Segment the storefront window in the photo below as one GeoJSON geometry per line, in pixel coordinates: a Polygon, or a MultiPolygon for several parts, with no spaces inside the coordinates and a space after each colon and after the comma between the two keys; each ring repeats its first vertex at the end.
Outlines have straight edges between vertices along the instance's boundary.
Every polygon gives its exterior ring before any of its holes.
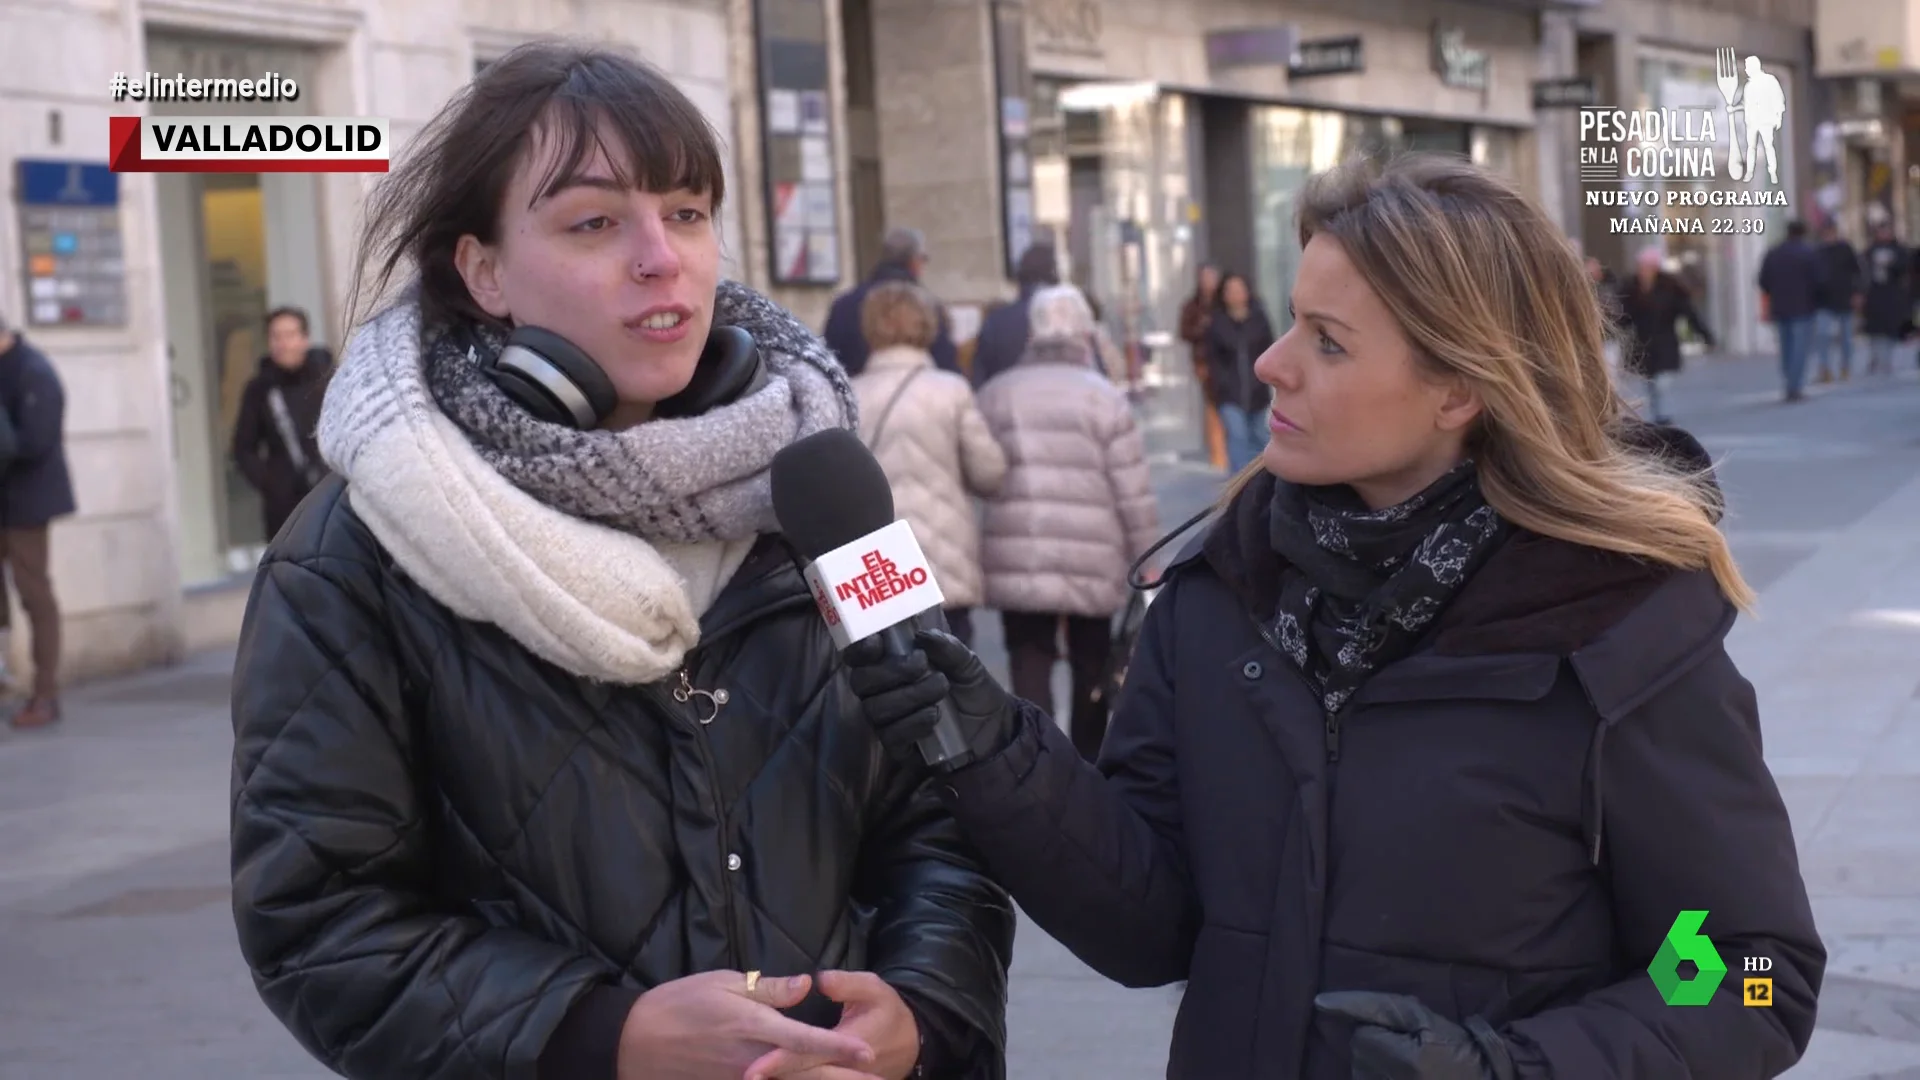
{"type": "Polygon", "coordinates": [[[1182,96],[1135,84],[1076,83],[1040,78],[1035,80],[1031,133],[1035,232],[1055,238],[1065,278],[1080,286],[1099,306],[1104,325],[1129,356],[1129,379],[1151,391],[1140,412],[1153,449],[1186,450],[1198,431],[1198,399],[1184,345],[1177,340],[1178,313],[1193,285],[1196,270],[1195,199],[1189,151],[1191,103],[1182,96]]]}
{"type": "Polygon", "coordinates": [[[1471,145],[1468,126],[1451,122],[1349,114],[1284,107],[1261,106],[1252,110],[1253,136],[1255,263],[1252,274],[1255,289],[1280,334],[1291,325],[1287,312],[1300,254],[1298,239],[1298,198],[1308,178],[1357,156],[1419,151],[1468,155],[1471,145]]]}

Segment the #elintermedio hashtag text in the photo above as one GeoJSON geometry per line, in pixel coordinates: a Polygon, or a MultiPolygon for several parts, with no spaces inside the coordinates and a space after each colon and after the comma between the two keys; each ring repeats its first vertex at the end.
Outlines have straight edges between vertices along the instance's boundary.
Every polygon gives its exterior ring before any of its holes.
{"type": "Polygon", "coordinates": [[[299,86],[294,80],[273,72],[267,72],[256,78],[195,78],[179,74],[167,76],[147,71],[132,79],[124,72],[115,72],[110,82],[110,93],[113,101],[206,101],[219,102],[252,101],[269,102],[298,100],[299,86]]]}

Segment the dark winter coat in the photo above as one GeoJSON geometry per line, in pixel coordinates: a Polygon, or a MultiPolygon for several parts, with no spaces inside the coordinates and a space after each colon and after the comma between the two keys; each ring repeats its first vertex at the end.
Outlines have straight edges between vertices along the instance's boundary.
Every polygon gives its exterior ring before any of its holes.
{"type": "Polygon", "coordinates": [[[1412,654],[1379,670],[1332,724],[1296,667],[1265,633],[1282,569],[1266,537],[1272,477],[1262,476],[1172,566],[1149,613],[1096,770],[1030,705],[1010,749],[948,777],[945,797],[1021,907],[1086,963],[1130,988],[1187,981],[1166,1073],[1177,1080],[1351,1080],[1350,1027],[1315,1011],[1317,993],[1355,989],[1412,995],[1447,1018],[1483,1017],[1515,1046],[1521,1080],[1756,1080],[1786,1070],[1808,1045],[1824,966],[1786,810],[1763,759],[1755,695],[1722,646],[1734,613],[1706,573],[1662,573],[1617,556],[1520,531],[1488,560],[1412,654]],[[1646,970],[1681,910],[1707,909],[1705,930],[1729,969],[1710,1006],[1668,1007],[1646,970]],[[1772,959],[1773,1007],[1744,1007],[1740,972],[1748,955],[1772,959]]]}
{"type": "Polygon", "coordinates": [[[15,330],[13,345],[0,355],[0,401],[14,429],[18,454],[0,477],[0,528],[39,528],[76,511],[76,501],[64,447],[64,389],[52,362],[15,330]]]}
{"type": "MultiPolygon", "coordinates": [[[[862,328],[861,309],[867,296],[876,285],[889,281],[916,281],[910,271],[903,266],[882,263],[872,276],[833,301],[821,337],[833,351],[849,376],[859,375],[864,369],[871,350],[862,328]]],[[[928,349],[938,369],[959,372],[957,348],[952,339],[949,318],[942,307],[936,339],[928,349]]]]}
{"type": "Polygon", "coordinates": [[[1697,313],[1690,291],[1677,277],[1662,271],[1656,275],[1650,288],[1641,290],[1638,275],[1627,277],[1619,286],[1619,310],[1621,323],[1627,332],[1627,349],[1623,360],[1627,370],[1637,375],[1656,375],[1679,370],[1682,363],[1681,348],[1676,328],[1678,321],[1685,319],[1702,338],[1711,344],[1715,339],[1697,313]]]}
{"type": "Polygon", "coordinates": [[[1758,286],[1768,299],[1768,320],[1776,323],[1812,317],[1817,309],[1821,275],[1820,260],[1814,248],[1802,239],[1788,239],[1770,250],[1764,257],[1758,276],[1758,286]]]}
{"type": "Polygon", "coordinates": [[[1862,268],[1859,254],[1847,240],[1837,238],[1822,244],[1815,250],[1819,259],[1820,273],[1818,292],[1818,306],[1823,311],[1851,314],[1854,309],[1854,301],[1861,291],[1862,268]]]}
{"type": "Polygon", "coordinates": [[[1179,336],[1188,346],[1196,380],[1207,405],[1211,408],[1218,404],[1214,399],[1206,359],[1206,343],[1214,306],[1212,302],[1204,300],[1197,292],[1185,301],[1179,315],[1179,336]]]}
{"type": "Polygon", "coordinates": [[[1914,310],[1913,261],[1908,249],[1896,241],[1882,241],[1870,246],[1863,257],[1866,271],[1862,332],[1868,336],[1899,337],[1914,310]]]}
{"type": "Polygon", "coordinates": [[[242,475],[261,495],[269,540],[326,471],[316,438],[319,415],[332,368],[332,358],[325,349],[312,348],[300,368],[289,371],[263,356],[258,371],[244,389],[236,419],[231,452],[242,475]],[[297,468],[269,404],[269,393],[280,389],[311,476],[297,468]]]}
{"type": "MultiPolygon", "coordinates": [[[[608,1080],[621,1021],[641,990],[703,970],[758,969],[773,977],[840,967],[878,972],[925,1018],[971,1048],[966,1077],[1003,1075],[1005,973],[1014,934],[1011,906],[918,776],[889,765],[848,688],[834,645],[785,546],[766,537],[708,610],[685,668],[693,687],[731,692],[726,710],[708,727],[663,684],[624,688],[570,675],[535,657],[496,628],[456,617],[398,569],[351,508],[338,477],[325,480],[268,550],[248,604],[233,689],[233,900],[241,950],[269,1007],[316,1057],[345,1076],[375,1080],[429,1077],[608,1080]],[[603,1062],[593,1070],[557,1067],[555,1054],[603,1062]]],[[[830,1007],[808,1019],[836,1022],[830,1007]]]]}
{"type": "Polygon", "coordinates": [[[1223,309],[1218,309],[1209,321],[1205,349],[1211,400],[1216,404],[1232,404],[1248,411],[1260,411],[1269,407],[1271,390],[1257,378],[1253,370],[1254,361],[1277,340],[1267,315],[1260,305],[1253,304],[1246,320],[1235,320],[1223,309]]]}
{"type": "Polygon", "coordinates": [[[1030,304],[1033,296],[1042,286],[1037,283],[1023,286],[1017,299],[988,313],[983,320],[977,336],[970,379],[975,388],[983,386],[989,379],[1016,366],[1024,354],[1031,335],[1030,304]]]}

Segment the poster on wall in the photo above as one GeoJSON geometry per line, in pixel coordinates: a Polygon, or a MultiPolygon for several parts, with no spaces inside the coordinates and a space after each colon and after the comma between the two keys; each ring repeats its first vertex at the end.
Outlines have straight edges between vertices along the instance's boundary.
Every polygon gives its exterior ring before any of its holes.
{"type": "Polygon", "coordinates": [[[124,326],[126,322],[125,269],[119,207],[118,177],[106,163],[21,159],[17,166],[16,187],[28,303],[24,316],[27,326],[124,326]]]}
{"type": "Polygon", "coordinates": [[[837,285],[840,273],[837,174],[829,91],[828,47],[830,26],[824,0],[756,0],[756,28],[771,267],[772,281],[785,285],[837,285]]]}

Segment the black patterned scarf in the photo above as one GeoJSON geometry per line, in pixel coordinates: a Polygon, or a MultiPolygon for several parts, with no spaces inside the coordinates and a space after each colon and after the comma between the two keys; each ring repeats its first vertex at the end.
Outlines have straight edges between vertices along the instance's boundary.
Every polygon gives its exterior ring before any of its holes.
{"type": "Polygon", "coordinates": [[[1406,654],[1470,576],[1508,533],[1510,527],[1482,497],[1473,462],[1467,460],[1409,499],[1384,509],[1369,510],[1347,486],[1311,487],[1277,481],[1269,513],[1270,544],[1287,564],[1271,629],[1275,640],[1319,691],[1327,713],[1338,713],[1372,672],[1406,654]]]}

